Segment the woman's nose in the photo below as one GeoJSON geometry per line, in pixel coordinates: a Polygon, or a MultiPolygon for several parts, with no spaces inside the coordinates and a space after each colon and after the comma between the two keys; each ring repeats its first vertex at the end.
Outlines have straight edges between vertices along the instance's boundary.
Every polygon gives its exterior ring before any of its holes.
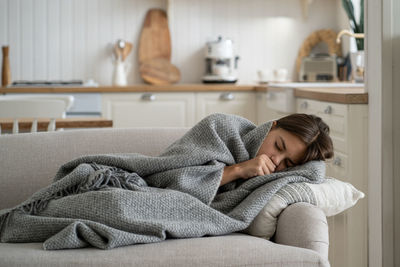
{"type": "Polygon", "coordinates": [[[277,166],[279,165],[283,157],[280,155],[273,155],[271,159],[272,159],[273,163],[277,166]]]}

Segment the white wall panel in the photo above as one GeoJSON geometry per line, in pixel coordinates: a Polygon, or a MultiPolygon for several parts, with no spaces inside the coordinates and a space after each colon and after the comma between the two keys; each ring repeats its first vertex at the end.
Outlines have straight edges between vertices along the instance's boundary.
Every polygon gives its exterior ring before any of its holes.
{"type": "Polygon", "coordinates": [[[21,29],[20,8],[20,0],[14,0],[12,1],[8,0],[8,37],[9,53],[11,73],[12,80],[21,79],[21,61],[20,63],[21,54],[20,43],[21,45],[20,33],[21,29]]]}
{"type": "Polygon", "coordinates": [[[91,66],[97,68],[98,76],[94,78],[101,84],[111,84],[111,80],[112,66],[111,61],[112,45],[115,40],[112,39],[112,1],[104,0],[99,0],[98,12],[98,16],[100,19],[98,24],[99,38],[98,58],[99,60],[97,66],[91,66]]]}
{"type": "MultiPolygon", "coordinates": [[[[48,69],[47,58],[48,55],[47,50],[48,45],[47,34],[47,0],[35,0],[33,3],[33,30],[32,34],[33,42],[33,75],[32,79],[41,80],[47,80],[47,67],[48,69]]],[[[62,36],[66,35],[64,33],[62,36]]]]}
{"type": "Polygon", "coordinates": [[[0,42],[10,45],[10,56],[12,76],[13,80],[20,79],[94,79],[101,84],[110,84],[113,70],[112,57],[112,47],[117,39],[124,39],[134,43],[134,48],[127,60],[131,65],[131,70],[128,75],[128,84],[143,83],[138,71],[137,54],[140,34],[146,12],[151,8],[162,8],[166,10],[169,1],[169,9],[173,17],[169,19],[172,42],[172,63],[180,69],[182,76],[181,83],[200,82],[205,69],[204,48],[206,41],[216,40],[219,35],[230,38],[234,41],[236,51],[239,56],[239,78],[241,82],[253,82],[257,80],[256,71],[262,68],[288,68],[290,78],[295,78],[295,61],[299,47],[307,36],[315,30],[323,28],[332,28],[338,31],[342,25],[337,18],[339,0],[316,0],[310,5],[308,21],[302,18],[300,1],[292,0],[160,0],[0,0],[0,42]]]}
{"type": "MultiPolygon", "coordinates": [[[[74,51],[74,31],[73,27],[74,15],[74,3],[70,0],[60,0],[60,32],[62,33],[60,36],[60,63],[61,77],[63,80],[80,79],[82,76],[74,77],[74,62],[73,53],[78,51],[74,51]]],[[[89,62],[85,63],[89,65],[89,62]]]]}
{"type": "Polygon", "coordinates": [[[3,46],[8,44],[8,4],[7,0],[0,0],[0,46],[3,46]]]}
{"type": "Polygon", "coordinates": [[[98,0],[88,0],[87,3],[86,15],[87,17],[87,31],[86,38],[87,36],[86,49],[84,59],[86,59],[86,73],[88,79],[94,79],[98,75],[96,66],[98,66],[98,52],[100,48],[99,41],[99,21],[100,19],[98,15],[99,9],[99,5],[98,0]]]}
{"type": "Polygon", "coordinates": [[[52,80],[57,80],[61,79],[61,73],[60,69],[61,61],[61,52],[62,54],[60,43],[61,36],[60,27],[60,21],[61,23],[60,14],[60,0],[47,0],[47,29],[48,33],[47,38],[48,36],[47,43],[47,54],[48,52],[47,61],[47,79],[52,80]]]}
{"type": "Polygon", "coordinates": [[[21,69],[24,79],[31,80],[33,79],[33,19],[33,0],[21,0],[20,4],[21,12],[21,56],[20,61],[21,69]]]}
{"type": "Polygon", "coordinates": [[[73,72],[73,78],[78,79],[81,77],[87,77],[87,57],[86,55],[88,38],[87,40],[87,1],[77,0],[73,0],[73,24],[72,28],[73,36],[72,52],[73,72]]]}

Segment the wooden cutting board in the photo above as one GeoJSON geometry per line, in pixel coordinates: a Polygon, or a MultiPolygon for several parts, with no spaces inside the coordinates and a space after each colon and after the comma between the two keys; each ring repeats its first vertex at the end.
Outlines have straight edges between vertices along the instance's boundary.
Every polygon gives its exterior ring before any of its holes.
{"type": "Polygon", "coordinates": [[[150,9],[147,13],[145,19],[142,30],[139,42],[139,65],[149,59],[162,58],[171,61],[171,45],[170,32],[169,32],[167,16],[165,11],[161,9],[150,9]]]}
{"type": "Polygon", "coordinates": [[[158,85],[163,85],[175,83],[180,80],[180,73],[179,69],[172,64],[167,59],[163,58],[156,58],[154,59],[150,59],[143,62],[140,66],[140,73],[142,78],[147,82],[151,84],[158,85]]]}

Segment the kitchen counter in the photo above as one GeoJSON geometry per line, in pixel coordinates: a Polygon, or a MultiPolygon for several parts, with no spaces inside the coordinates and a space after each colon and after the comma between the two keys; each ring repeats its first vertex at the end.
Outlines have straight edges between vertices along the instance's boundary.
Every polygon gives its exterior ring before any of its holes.
{"type": "Polygon", "coordinates": [[[295,97],[312,99],[317,100],[331,102],[347,104],[368,104],[368,94],[364,92],[364,88],[322,88],[324,89],[318,88],[302,88],[300,89],[295,89],[294,93],[295,97]]]}
{"type": "Polygon", "coordinates": [[[256,90],[261,92],[266,91],[282,91],[288,88],[292,88],[293,90],[294,97],[311,99],[315,100],[331,102],[347,104],[368,104],[368,93],[364,92],[364,87],[357,84],[348,83],[350,84],[340,83],[330,84],[329,83],[323,84],[322,83],[320,88],[317,84],[301,83],[283,83],[281,84],[272,84],[269,86],[256,86],[256,90]],[[334,87],[335,84],[341,85],[334,87]]]}
{"type": "Polygon", "coordinates": [[[110,86],[88,87],[80,86],[82,87],[69,87],[65,86],[53,87],[1,87],[0,93],[83,93],[98,92],[105,93],[128,92],[173,92],[216,91],[254,91],[256,85],[247,85],[225,84],[185,84],[163,85],[155,85],[137,84],[139,85],[117,86],[110,86]]]}
{"type": "MultiPolygon", "coordinates": [[[[241,91],[248,92],[254,91],[261,92],[265,92],[269,90],[277,90],[274,88],[269,88],[268,85],[258,84],[249,85],[235,84],[186,84],[164,85],[155,85],[137,84],[139,85],[121,86],[110,86],[88,87],[4,87],[0,87],[0,94],[15,93],[106,93],[129,92],[213,92],[224,91],[237,92],[241,91]]],[[[316,100],[340,103],[349,104],[368,104],[368,94],[364,92],[364,88],[354,87],[323,88],[315,87],[308,88],[306,87],[298,88],[294,87],[294,93],[295,97],[307,98],[316,100]]]]}

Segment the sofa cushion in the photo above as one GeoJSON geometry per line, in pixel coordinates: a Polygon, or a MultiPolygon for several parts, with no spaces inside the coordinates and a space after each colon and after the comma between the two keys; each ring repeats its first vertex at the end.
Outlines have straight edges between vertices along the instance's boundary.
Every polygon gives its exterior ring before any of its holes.
{"type": "Polygon", "coordinates": [[[10,208],[20,203],[25,200],[35,192],[51,183],[57,171],[61,165],[79,156],[90,154],[123,153],[139,153],[147,155],[157,155],[169,145],[183,135],[188,130],[185,128],[131,128],[129,129],[92,129],[50,132],[26,133],[0,136],[0,155],[4,155],[0,161],[0,179],[1,183],[0,190],[0,209],[10,208]]]}
{"type": "Polygon", "coordinates": [[[314,251],[306,249],[275,244],[267,240],[243,234],[236,233],[224,236],[183,239],[169,239],[160,243],[148,244],[141,244],[108,250],[101,250],[93,248],[52,251],[44,251],[41,243],[32,243],[10,244],[0,243],[0,266],[39,266],[43,267],[52,266],[145,266],[260,266],[329,266],[327,262],[322,259],[319,254],[314,251]]]}

